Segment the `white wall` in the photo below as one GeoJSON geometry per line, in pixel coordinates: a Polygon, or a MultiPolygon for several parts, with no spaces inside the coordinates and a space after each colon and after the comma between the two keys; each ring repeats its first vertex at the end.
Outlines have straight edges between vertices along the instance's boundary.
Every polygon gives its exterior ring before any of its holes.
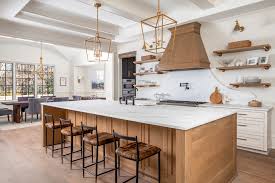
{"type": "MultiPolygon", "coordinates": [[[[226,48],[227,43],[233,41],[249,39],[255,44],[264,44],[268,43],[275,47],[275,34],[274,30],[275,26],[275,8],[272,7],[267,9],[261,10],[236,17],[209,22],[202,22],[202,27],[201,31],[202,37],[211,65],[211,70],[182,71],[172,72],[162,75],[150,75],[141,77],[137,77],[137,81],[144,80],[156,81],[160,84],[160,88],[148,88],[140,89],[137,93],[137,97],[143,97],[154,98],[154,93],[159,92],[169,93],[172,99],[183,100],[188,100],[209,101],[209,96],[216,86],[221,87],[221,92],[233,99],[231,103],[245,104],[256,96],[258,100],[262,100],[265,105],[271,105],[275,107],[275,64],[275,48],[268,52],[258,51],[234,54],[222,57],[218,57],[213,55],[214,50],[226,48]],[[221,59],[235,58],[235,57],[243,59],[255,56],[263,56],[265,55],[269,55],[272,66],[270,70],[250,69],[251,70],[232,71],[223,73],[215,69],[221,59]],[[272,87],[264,89],[246,88],[234,89],[230,89],[227,87],[231,82],[235,82],[238,76],[260,76],[264,81],[272,83],[272,87]],[[246,30],[242,33],[236,33],[232,31],[235,19],[239,19],[241,24],[245,26],[246,30]],[[189,82],[191,85],[191,89],[187,90],[179,87],[179,82],[189,82]]],[[[149,53],[145,53],[141,50],[142,46],[142,41],[140,36],[140,40],[124,44],[118,45],[118,54],[133,51],[137,51],[137,58],[140,59],[140,56],[149,53]]],[[[273,147],[275,149],[275,112],[273,112],[272,121],[273,147]]],[[[153,67],[153,63],[146,66],[149,67],[153,67]]]]}
{"type": "Polygon", "coordinates": [[[86,54],[85,50],[81,50],[78,55],[75,56],[72,60],[74,67],[73,66],[74,74],[74,94],[77,95],[88,96],[95,95],[99,97],[106,97],[107,100],[114,100],[114,72],[115,68],[114,67],[113,54],[109,54],[109,60],[108,62],[96,63],[90,63],[87,61],[86,54]],[[92,90],[91,88],[92,72],[96,71],[97,70],[104,70],[105,87],[104,90],[92,90]],[[80,76],[82,78],[79,84],[78,81],[77,81],[80,76]]]}
{"type": "MultiPolygon", "coordinates": [[[[40,43],[33,42],[22,40],[4,37],[0,37],[0,60],[3,61],[13,62],[20,63],[27,63],[38,64],[40,56],[40,43]]],[[[71,95],[72,87],[70,80],[70,73],[71,65],[68,59],[65,58],[61,53],[56,50],[54,45],[44,44],[43,49],[43,53],[44,63],[56,66],[55,67],[55,96],[67,96],[71,95]],[[67,77],[67,86],[60,86],[59,81],[60,83],[60,77],[67,77]]]]}

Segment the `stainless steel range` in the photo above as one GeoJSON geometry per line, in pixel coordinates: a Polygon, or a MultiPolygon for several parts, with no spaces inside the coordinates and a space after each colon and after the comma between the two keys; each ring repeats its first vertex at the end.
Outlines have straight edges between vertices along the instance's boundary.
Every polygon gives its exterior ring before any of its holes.
{"type": "Polygon", "coordinates": [[[159,102],[156,104],[161,105],[172,105],[185,106],[194,107],[198,107],[199,105],[207,103],[208,102],[193,101],[186,101],[170,100],[163,100],[159,102]]]}

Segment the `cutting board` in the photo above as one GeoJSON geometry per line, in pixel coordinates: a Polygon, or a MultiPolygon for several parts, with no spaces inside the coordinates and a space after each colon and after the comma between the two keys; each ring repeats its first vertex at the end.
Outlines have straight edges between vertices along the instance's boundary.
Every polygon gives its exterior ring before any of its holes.
{"type": "Polygon", "coordinates": [[[216,87],[214,92],[211,94],[210,99],[211,103],[214,104],[222,104],[222,99],[223,99],[222,95],[219,91],[218,87],[216,87]]]}

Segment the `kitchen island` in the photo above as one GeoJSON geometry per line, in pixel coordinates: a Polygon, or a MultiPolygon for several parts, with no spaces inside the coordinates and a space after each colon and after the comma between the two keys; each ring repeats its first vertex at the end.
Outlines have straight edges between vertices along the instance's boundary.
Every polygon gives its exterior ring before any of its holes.
{"type": "MultiPolygon", "coordinates": [[[[130,136],[138,136],[140,141],[157,146],[161,149],[161,170],[162,182],[177,183],[223,183],[228,182],[233,179],[236,174],[236,111],[225,109],[221,109],[194,107],[170,106],[141,106],[121,105],[117,102],[113,102],[101,100],[95,100],[93,101],[78,101],[50,103],[44,103],[42,109],[42,114],[46,113],[53,114],[57,120],[60,117],[70,119],[76,125],[80,125],[81,121],[85,124],[93,126],[97,125],[99,131],[112,133],[113,128],[118,133],[130,136]]],[[[145,160],[141,165],[141,174],[157,176],[157,166],[156,159],[150,157],[150,160],[145,160]]],[[[127,160],[122,160],[122,167],[127,167],[128,170],[134,170],[135,165],[127,160]]],[[[107,148],[107,153],[113,158],[113,145],[107,148]]],[[[56,143],[60,143],[60,133],[56,133],[56,143]]],[[[45,145],[45,128],[43,131],[43,145],[45,145]]],[[[51,131],[48,131],[48,142],[50,142],[51,136],[51,131]]]]}

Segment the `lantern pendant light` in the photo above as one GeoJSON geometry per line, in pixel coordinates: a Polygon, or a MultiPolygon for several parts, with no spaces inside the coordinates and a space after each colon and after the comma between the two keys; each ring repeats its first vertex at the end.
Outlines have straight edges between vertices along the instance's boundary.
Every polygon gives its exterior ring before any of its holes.
{"type": "Polygon", "coordinates": [[[42,53],[43,49],[43,44],[44,43],[40,42],[40,60],[38,65],[37,66],[36,70],[35,71],[35,75],[36,73],[38,77],[42,80],[44,79],[45,72],[46,72],[43,62],[43,57],[42,53]]]}
{"type": "Polygon", "coordinates": [[[96,2],[94,5],[97,10],[97,16],[96,29],[96,33],[95,37],[85,40],[85,44],[86,50],[87,59],[89,62],[93,62],[108,61],[111,48],[111,39],[100,36],[99,29],[99,8],[101,7],[101,3],[100,2],[96,2]],[[107,48],[107,52],[103,52],[103,47],[105,48],[104,50],[106,50],[107,48]],[[105,46],[106,44],[106,47],[103,46],[105,46]]]}
{"type": "MultiPolygon", "coordinates": [[[[172,29],[172,43],[174,46],[175,35],[176,37],[175,30],[176,32],[177,21],[171,18],[162,12],[161,13],[160,6],[160,0],[158,0],[157,11],[157,15],[143,20],[141,22],[141,26],[143,38],[143,49],[148,52],[155,54],[163,53],[164,52],[166,48],[164,38],[164,30],[169,27],[171,31],[172,29]],[[150,32],[152,31],[154,35],[152,39],[147,39],[147,37],[146,32],[150,32]]],[[[150,36],[151,37],[149,34],[148,37],[150,36]]]]}

